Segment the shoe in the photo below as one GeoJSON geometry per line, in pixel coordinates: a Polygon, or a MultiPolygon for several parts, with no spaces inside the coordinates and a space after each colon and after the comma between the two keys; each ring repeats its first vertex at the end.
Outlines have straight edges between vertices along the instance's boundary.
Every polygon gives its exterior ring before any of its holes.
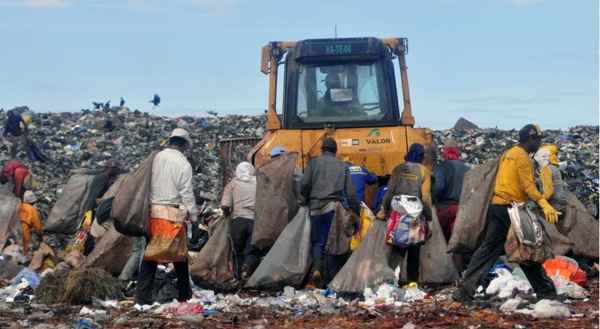
{"type": "Polygon", "coordinates": [[[460,288],[457,288],[452,295],[452,299],[456,302],[462,303],[467,304],[465,303],[470,303],[473,301],[473,297],[467,293],[464,289],[460,288]]]}
{"type": "Polygon", "coordinates": [[[317,270],[318,271],[314,271],[309,282],[306,287],[310,289],[321,288],[322,282],[322,276],[321,272],[317,270]]]}

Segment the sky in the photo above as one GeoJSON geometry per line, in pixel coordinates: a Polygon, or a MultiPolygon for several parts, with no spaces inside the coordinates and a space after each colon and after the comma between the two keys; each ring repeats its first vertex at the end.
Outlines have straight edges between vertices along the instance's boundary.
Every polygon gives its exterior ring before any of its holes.
{"type": "Polygon", "coordinates": [[[8,108],[26,104],[35,112],[72,111],[91,107],[93,101],[111,101],[116,105],[122,95],[129,107],[168,116],[203,115],[209,110],[224,114],[260,114],[266,109],[268,80],[259,70],[260,48],[270,41],[333,37],[336,25],[338,37],[407,37],[409,41],[407,60],[413,110],[417,127],[450,128],[461,115],[483,127],[518,128],[529,122],[539,123],[544,128],[565,128],[581,124],[599,124],[598,0],[472,0],[370,1],[314,0],[288,1],[250,0],[0,0],[0,107],[8,108]],[[160,107],[154,110],[148,102],[155,92],[163,98],[160,107]]]}

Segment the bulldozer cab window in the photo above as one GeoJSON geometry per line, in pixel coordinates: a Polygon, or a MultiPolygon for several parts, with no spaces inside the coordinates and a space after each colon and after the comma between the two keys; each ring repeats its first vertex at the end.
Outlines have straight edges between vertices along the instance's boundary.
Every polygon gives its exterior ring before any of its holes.
{"type": "Polygon", "coordinates": [[[383,95],[383,78],[380,65],[376,62],[370,63],[349,63],[329,65],[299,65],[297,100],[297,116],[302,122],[311,123],[365,121],[381,120],[386,114],[380,103],[383,95]]]}

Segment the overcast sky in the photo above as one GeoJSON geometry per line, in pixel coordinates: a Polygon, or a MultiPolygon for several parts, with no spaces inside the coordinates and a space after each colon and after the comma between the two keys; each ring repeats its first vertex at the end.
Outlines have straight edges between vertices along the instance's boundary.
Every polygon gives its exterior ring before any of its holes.
{"type": "Polygon", "coordinates": [[[272,40],[294,40],[333,36],[336,23],[339,37],[372,36],[379,37],[396,36],[409,38],[408,66],[414,113],[418,126],[445,128],[451,126],[461,115],[486,127],[517,128],[528,122],[537,122],[544,128],[563,128],[580,124],[598,124],[598,0],[472,0],[374,1],[309,0],[293,1],[230,0],[0,0],[0,107],[9,108],[19,105],[28,105],[35,111],[72,111],[91,107],[91,102],[111,100],[114,105],[122,95],[130,107],[152,112],[148,101],[154,93],[160,94],[163,102],[157,112],[163,115],[203,115],[208,109],[223,113],[260,114],[266,106],[267,78],[259,72],[260,47],[272,40]]]}

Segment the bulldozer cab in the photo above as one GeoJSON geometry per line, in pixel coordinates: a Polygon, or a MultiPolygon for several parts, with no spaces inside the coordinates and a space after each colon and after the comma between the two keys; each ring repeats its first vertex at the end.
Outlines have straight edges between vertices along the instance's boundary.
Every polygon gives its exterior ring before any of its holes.
{"type": "Polygon", "coordinates": [[[325,39],[300,41],[286,52],[283,115],[282,129],[321,129],[325,127],[343,128],[348,127],[374,127],[396,125],[400,124],[393,64],[393,52],[376,38],[357,38],[355,39],[325,39]]]}

